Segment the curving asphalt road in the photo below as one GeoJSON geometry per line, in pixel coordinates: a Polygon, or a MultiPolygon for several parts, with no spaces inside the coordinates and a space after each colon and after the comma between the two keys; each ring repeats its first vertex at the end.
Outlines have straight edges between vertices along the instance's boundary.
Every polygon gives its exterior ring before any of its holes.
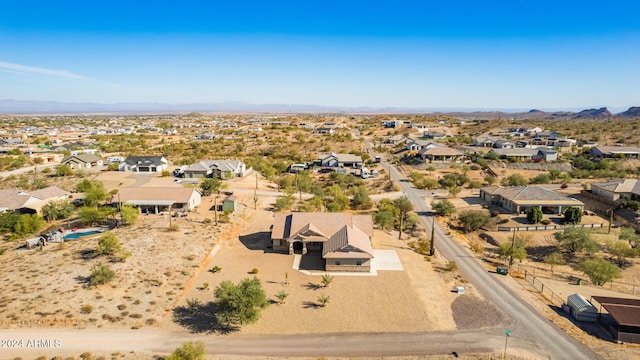
{"type": "MultiPolygon", "coordinates": [[[[513,331],[509,337],[530,341],[534,344],[536,348],[527,348],[532,352],[554,359],[600,359],[595,353],[568,335],[548,320],[523,300],[507,285],[501,280],[501,276],[495,276],[485,270],[471,253],[446,235],[441,227],[436,222],[435,231],[435,246],[437,251],[450,261],[455,261],[459,271],[485,298],[491,301],[510,318],[509,329],[513,331]]],[[[391,172],[391,178],[399,184],[401,189],[410,200],[419,216],[420,222],[430,235],[432,222],[430,203],[423,196],[424,192],[413,187],[406,177],[401,174],[396,168],[383,162],[383,167],[391,172]]]]}

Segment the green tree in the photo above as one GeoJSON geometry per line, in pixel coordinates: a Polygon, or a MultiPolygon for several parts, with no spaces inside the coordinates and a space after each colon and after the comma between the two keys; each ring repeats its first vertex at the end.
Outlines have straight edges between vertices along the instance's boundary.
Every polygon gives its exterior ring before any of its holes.
{"type": "Polygon", "coordinates": [[[93,265],[91,269],[92,272],[89,278],[89,282],[90,286],[96,286],[108,283],[114,279],[116,275],[114,271],[107,265],[100,263],[93,265]]]}
{"type": "Polygon", "coordinates": [[[98,245],[94,253],[97,255],[112,255],[122,250],[119,240],[112,232],[106,232],[98,241],[98,245]]]}
{"type": "Polygon", "coordinates": [[[584,251],[591,254],[599,250],[599,244],[593,240],[588,232],[582,228],[568,227],[561,232],[556,232],[554,235],[559,244],[560,248],[572,253],[584,251]]]}
{"type": "Polygon", "coordinates": [[[74,208],[73,204],[68,200],[58,200],[56,201],[52,201],[42,207],[42,211],[44,218],[50,221],[61,219],[65,219],[71,216],[73,212],[74,208]]]}
{"type": "Polygon", "coordinates": [[[605,249],[609,254],[613,256],[617,265],[622,268],[629,265],[628,258],[632,258],[636,256],[636,250],[630,247],[627,242],[621,241],[612,240],[607,242],[605,249]]]}
{"type": "Polygon", "coordinates": [[[203,180],[202,181],[199,186],[202,191],[202,195],[207,196],[211,195],[212,193],[217,192],[222,189],[222,181],[215,177],[213,178],[207,178],[203,180]]]}
{"type": "Polygon", "coordinates": [[[17,213],[11,212],[0,213],[0,233],[5,234],[8,232],[13,232],[18,221],[21,215],[17,213]]]}
{"type": "Polygon", "coordinates": [[[582,210],[576,207],[568,207],[564,212],[564,222],[568,224],[578,224],[581,222],[582,216],[582,210]]]}
{"type": "Polygon", "coordinates": [[[327,211],[332,212],[340,212],[348,209],[350,204],[350,200],[340,185],[335,184],[326,189],[326,193],[328,197],[331,201],[327,205],[327,211]]]}
{"type": "Polygon", "coordinates": [[[388,210],[380,210],[374,214],[373,218],[374,222],[384,230],[388,230],[392,229],[395,223],[395,216],[393,212],[388,210]]]}
{"type": "Polygon", "coordinates": [[[116,209],[109,207],[100,207],[102,208],[87,206],[83,206],[78,211],[78,215],[81,221],[84,223],[91,225],[100,223],[110,216],[114,215],[116,209]]]}
{"type": "Polygon", "coordinates": [[[204,360],[206,351],[204,344],[200,341],[195,342],[187,342],[183,343],[181,347],[177,348],[173,353],[166,358],[166,360],[204,360]]]}
{"type": "Polygon", "coordinates": [[[552,253],[551,253],[543,257],[543,261],[550,266],[550,269],[552,277],[553,277],[554,268],[559,265],[564,265],[566,262],[562,253],[557,251],[552,253]]]}
{"type": "Polygon", "coordinates": [[[98,181],[89,181],[89,185],[84,192],[85,192],[84,202],[87,206],[91,206],[96,207],[100,203],[107,199],[108,194],[105,189],[103,183],[98,181]]]}
{"type": "Polygon", "coordinates": [[[123,204],[120,207],[120,215],[124,224],[131,225],[135,223],[138,219],[140,214],[140,211],[135,207],[131,205],[123,204]]]}
{"type": "Polygon", "coordinates": [[[621,269],[617,266],[601,258],[596,258],[592,259],[587,259],[578,264],[577,268],[586,274],[594,285],[601,286],[608,282],[620,277],[621,269]]]}
{"type": "Polygon", "coordinates": [[[548,184],[551,180],[549,174],[543,173],[531,178],[530,183],[531,184],[548,184]]]}
{"type": "Polygon", "coordinates": [[[512,243],[502,243],[499,245],[498,252],[499,257],[503,259],[507,259],[509,267],[511,267],[515,259],[522,261],[527,257],[527,252],[523,241],[519,240],[512,243]]]}
{"type": "Polygon", "coordinates": [[[14,226],[13,232],[16,237],[20,237],[32,234],[39,231],[43,227],[45,223],[44,219],[36,214],[21,214],[17,220],[14,226]]]}
{"type": "Polygon", "coordinates": [[[527,213],[527,221],[531,224],[536,224],[541,222],[543,218],[543,213],[541,209],[539,209],[541,208],[536,206],[529,209],[527,213]]]}
{"type": "Polygon", "coordinates": [[[640,236],[636,233],[635,229],[628,227],[623,227],[620,229],[619,240],[623,240],[628,242],[630,247],[634,249],[637,249],[640,244],[640,236]]]}
{"type": "Polygon", "coordinates": [[[365,186],[357,186],[351,189],[353,194],[352,205],[353,209],[369,209],[373,206],[373,202],[371,200],[369,196],[369,192],[365,186]]]}
{"type": "Polygon", "coordinates": [[[274,205],[274,210],[277,211],[285,211],[289,209],[290,209],[294,202],[294,197],[290,194],[288,194],[277,198],[274,205]]]}
{"type": "Polygon", "coordinates": [[[475,231],[481,228],[489,223],[490,219],[489,215],[481,211],[464,211],[459,215],[459,220],[465,232],[470,232],[475,231]]]}
{"type": "Polygon", "coordinates": [[[56,166],[55,175],[58,177],[70,176],[73,175],[73,169],[69,166],[65,164],[61,164],[61,165],[56,166]]]}
{"type": "Polygon", "coordinates": [[[501,185],[506,186],[518,186],[527,185],[528,183],[527,179],[521,174],[517,173],[515,173],[505,178],[501,181],[501,185]]]}
{"type": "Polygon", "coordinates": [[[260,311],[269,305],[267,297],[258,278],[254,277],[251,279],[244,279],[237,285],[230,281],[222,281],[214,291],[217,307],[216,317],[220,323],[228,325],[243,325],[256,322],[260,316],[260,311]]]}
{"type": "Polygon", "coordinates": [[[449,216],[456,212],[456,208],[448,199],[444,199],[440,201],[432,201],[431,204],[432,209],[439,215],[442,216],[449,216]]]}
{"type": "Polygon", "coordinates": [[[394,206],[398,209],[398,213],[399,229],[398,239],[401,239],[403,228],[404,230],[404,223],[407,219],[409,212],[413,210],[413,206],[407,196],[403,196],[393,200],[394,206]]]}

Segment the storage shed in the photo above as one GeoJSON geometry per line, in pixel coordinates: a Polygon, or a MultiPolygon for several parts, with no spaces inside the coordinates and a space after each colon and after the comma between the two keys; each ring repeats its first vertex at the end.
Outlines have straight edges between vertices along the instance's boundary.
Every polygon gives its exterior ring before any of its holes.
{"type": "Polygon", "coordinates": [[[578,321],[593,322],[597,321],[598,312],[595,306],[590,303],[586,298],[581,295],[576,293],[568,296],[567,300],[567,304],[570,310],[570,313],[574,319],[578,321]]]}
{"type": "Polygon", "coordinates": [[[609,314],[600,312],[600,320],[605,326],[617,341],[633,343],[640,343],[640,300],[636,299],[607,297],[601,296],[592,296],[592,299],[598,302],[609,314]]]}
{"type": "Polygon", "coordinates": [[[222,205],[222,210],[225,211],[232,211],[232,212],[236,210],[238,206],[237,197],[234,195],[229,195],[223,200],[222,205]]]}

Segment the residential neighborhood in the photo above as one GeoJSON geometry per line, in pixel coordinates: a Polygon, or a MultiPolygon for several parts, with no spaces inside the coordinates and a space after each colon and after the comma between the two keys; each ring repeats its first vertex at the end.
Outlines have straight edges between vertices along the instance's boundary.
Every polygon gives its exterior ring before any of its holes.
{"type": "MultiPolygon", "coordinates": [[[[531,303],[534,308],[577,303],[577,290],[589,305],[598,297],[636,299],[632,286],[636,275],[635,231],[639,231],[637,169],[631,146],[593,145],[595,137],[580,138],[573,127],[545,130],[554,123],[541,121],[537,127],[504,126],[501,122],[432,118],[381,120],[379,116],[328,116],[324,119],[285,114],[270,117],[193,115],[185,116],[115,116],[92,128],[84,118],[66,117],[59,122],[43,119],[41,127],[9,129],[3,146],[6,159],[2,209],[8,225],[4,229],[3,257],[16,265],[20,255],[39,252],[57,262],[56,246],[89,254],[107,233],[115,235],[123,248],[107,266],[114,269],[120,285],[88,286],[68,300],[83,303],[93,294],[106,294],[111,286],[125,304],[128,290],[143,289],[137,297],[149,303],[147,319],[125,316],[114,322],[129,327],[184,329],[188,314],[180,312],[185,301],[211,302],[212,295],[202,288],[219,285],[224,279],[241,280],[248,273],[263,280],[268,293],[291,297],[286,303],[276,299],[255,324],[243,326],[240,333],[262,334],[267,327],[304,333],[312,331],[304,321],[288,322],[287,328],[273,325],[280,316],[317,319],[312,327],[328,330],[344,316],[341,310],[362,311],[366,319],[383,312],[395,296],[383,299],[376,294],[398,294],[407,302],[405,310],[395,312],[402,325],[389,320],[355,321],[346,328],[356,331],[448,331],[466,326],[458,316],[482,320],[482,314],[494,314],[476,326],[502,326],[499,307],[478,302],[481,294],[456,267],[465,264],[437,242],[451,241],[494,281],[503,281],[492,273],[506,271],[521,288],[533,282],[542,296],[531,303]],[[582,267],[591,258],[601,258],[621,271],[603,283],[582,267]],[[574,248],[564,244],[573,230],[597,244],[587,248],[574,248]],[[335,309],[328,321],[308,309],[335,309]],[[367,290],[373,298],[366,301],[348,289],[367,290]],[[430,309],[451,314],[436,320],[430,309]],[[615,250],[613,240],[626,247],[623,255],[615,250]],[[549,270],[552,255],[561,260],[549,270]],[[299,291],[287,284],[293,282],[305,290],[299,291]],[[549,301],[544,299],[547,291],[554,291],[549,301]],[[477,305],[456,305],[465,300],[477,305]],[[579,289],[566,285],[580,283],[579,289]]],[[[101,309],[95,321],[78,309],[68,317],[85,326],[113,324],[108,310],[115,306],[101,299],[92,302],[101,309]]],[[[68,264],[70,272],[79,278],[99,262],[100,254],[68,264]]],[[[617,315],[610,325],[599,323],[605,333],[630,342],[633,336],[610,331],[623,315],[617,315]]],[[[11,323],[36,320],[30,315],[4,310],[11,323]]],[[[581,340],[604,337],[585,333],[576,321],[571,329],[581,340]]],[[[16,302],[5,302],[7,310],[21,308],[16,302]]],[[[56,291],[52,282],[38,293],[56,291]]],[[[548,319],[557,323],[566,316],[556,314],[548,319]]],[[[66,281],[59,286],[73,288],[75,281],[66,281]]],[[[16,281],[15,275],[4,273],[6,280],[16,281]]]]}

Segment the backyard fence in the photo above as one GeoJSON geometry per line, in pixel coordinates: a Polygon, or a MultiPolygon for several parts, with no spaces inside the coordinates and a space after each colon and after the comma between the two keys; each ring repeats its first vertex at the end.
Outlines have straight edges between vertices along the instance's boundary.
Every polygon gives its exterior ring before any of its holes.
{"type": "Polygon", "coordinates": [[[524,275],[524,279],[530,284],[534,287],[534,289],[549,299],[550,303],[559,307],[560,307],[565,303],[564,299],[541,281],[531,272],[526,269],[520,270],[520,266],[518,266],[518,272],[520,272],[524,275]]]}
{"type": "MultiPolygon", "coordinates": [[[[525,278],[531,283],[535,281],[538,287],[542,287],[541,282],[538,278],[543,279],[561,280],[576,284],[580,281],[580,285],[610,290],[617,292],[635,295],[640,294],[640,285],[621,282],[619,281],[613,281],[601,286],[593,285],[589,280],[579,277],[574,274],[556,271],[552,272],[549,269],[526,265],[516,263],[514,266],[516,267],[516,271],[525,275],[525,278]]],[[[546,284],[543,288],[547,289],[546,284]]]]}
{"type": "Polygon", "coordinates": [[[516,227],[498,227],[498,231],[506,231],[510,232],[517,231],[533,231],[556,230],[560,230],[568,227],[585,228],[602,228],[604,224],[578,224],[576,225],[543,225],[516,227]]]}

